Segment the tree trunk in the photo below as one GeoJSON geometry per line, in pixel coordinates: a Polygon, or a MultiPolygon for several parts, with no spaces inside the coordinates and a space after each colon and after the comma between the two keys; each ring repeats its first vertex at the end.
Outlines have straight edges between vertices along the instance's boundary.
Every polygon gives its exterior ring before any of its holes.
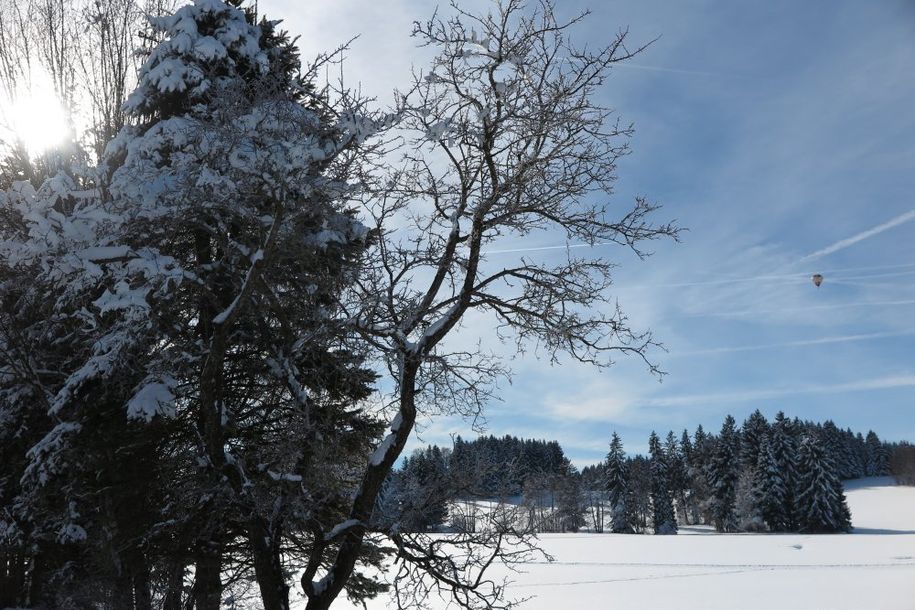
{"type": "Polygon", "coordinates": [[[169,572],[166,593],[163,602],[162,610],[182,610],[181,606],[183,591],[185,568],[183,560],[175,560],[169,568],[169,572]]]}
{"type": "Polygon", "coordinates": [[[264,520],[259,518],[253,518],[249,524],[248,537],[254,561],[255,576],[258,583],[263,605],[263,610],[289,610],[289,586],[285,579],[276,538],[264,520]]]}
{"type": "MultiPolygon", "coordinates": [[[[394,441],[381,458],[370,462],[362,481],[361,488],[353,503],[350,518],[361,523],[369,523],[380,490],[397,457],[405,446],[416,419],[416,379],[420,364],[419,358],[404,359],[400,382],[400,421],[396,430],[391,431],[394,441]]],[[[303,587],[308,595],[308,601],[305,610],[328,610],[351,576],[357,560],[362,551],[365,529],[353,527],[343,534],[338,551],[321,590],[316,592],[307,579],[315,574],[318,567],[317,563],[311,562],[302,578],[303,587]]]]}
{"type": "Polygon", "coordinates": [[[137,566],[137,570],[133,578],[134,600],[134,606],[136,610],[152,610],[152,600],[150,586],[150,567],[148,563],[141,558],[140,564],[137,566]]]}
{"type": "Polygon", "coordinates": [[[691,525],[690,520],[690,510],[689,503],[686,498],[685,494],[681,494],[681,503],[683,507],[683,517],[685,525],[691,525]]]}
{"type": "Polygon", "coordinates": [[[213,543],[211,548],[202,549],[198,554],[195,565],[195,579],[193,591],[194,610],[220,610],[222,594],[221,571],[221,546],[213,543]]]}
{"type": "MultiPolygon", "coordinates": [[[[226,347],[225,329],[213,323],[215,313],[213,304],[202,290],[200,297],[199,310],[201,335],[208,346],[208,352],[200,373],[197,424],[204,451],[209,461],[209,468],[203,477],[202,483],[216,491],[222,483],[220,474],[225,464],[223,418],[223,365],[226,347]]],[[[221,574],[221,545],[215,541],[214,528],[219,528],[218,520],[211,517],[208,524],[210,534],[199,541],[195,563],[195,576],[192,597],[195,610],[220,610],[222,593],[221,574]]],[[[209,265],[212,261],[210,237],[203,231],[198,229],[195,233],[196,260],[199,266],[209,265]]],[[[227,304],[227,297],[220,295],[222,304],[227,304]]]]}
{"type": "Polygon", "coordinates": [[[120,575],[116,577],[114,591],[112,592],[113,604],[116,608],[123,608],[126,610],[133,610],[134,606],[133,589],[133,580],[130,574],[123,571],[120,575]]]}
{"type": "Polygon", "coordinates": [[[39,548],[32,557],[29,572],[29,586],[27,606],[39,606],[46,601],[44,588],[46,584],[46,567],[41,555],[41,549],[39,548]]]}

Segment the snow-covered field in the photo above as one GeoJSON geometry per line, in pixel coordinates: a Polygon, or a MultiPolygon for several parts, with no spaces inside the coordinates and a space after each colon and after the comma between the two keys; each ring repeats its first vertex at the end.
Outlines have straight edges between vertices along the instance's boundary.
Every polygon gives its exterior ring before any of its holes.
{"type": "MultiPolygon", "coordinates": [[[[556,561],[526,565],[526,572],[516,576],[509,592],[513,597],[532,597],[522,608],[527,610],[554,609],[675,609],[679,610],[822,609],[834,610],[915,609],[915,487],[896,486],[887,478],[857,480],[846,487],[856,532],[850,535],[717,534],[701,528],[683,528],[678,536],[587,534],[542,535],[542,546],[556,561]]],[[[374,600],[368,608],[386,608],[386,600],[374,600]]]]}

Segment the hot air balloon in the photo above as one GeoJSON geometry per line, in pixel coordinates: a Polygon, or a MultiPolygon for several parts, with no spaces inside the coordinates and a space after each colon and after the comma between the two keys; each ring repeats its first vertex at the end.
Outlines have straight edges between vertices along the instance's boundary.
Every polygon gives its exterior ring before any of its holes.
{"type": "Polygon", "coordinates": [[[819,288],[823,281],[823,275],[822,275],[818,273],[812,276],[811,279],[814,284],[817,288],[819,288]]]}

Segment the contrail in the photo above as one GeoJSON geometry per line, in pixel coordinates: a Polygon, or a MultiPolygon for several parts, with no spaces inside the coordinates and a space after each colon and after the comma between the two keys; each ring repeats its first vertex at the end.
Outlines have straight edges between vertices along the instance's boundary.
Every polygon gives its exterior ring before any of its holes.
{"type": "Polygon", "coordinates": [[[732,403],[774,399],[787,396],[809,394],[827,394],[891,389],[915,386],[915,374],[903,374],[878,378],[831,384],[817,384],[805,386],[788,387],[708,394],[685,395],[653,398],[633,403],[649,407],[664,407],[702,405],[717,403],[732,403]]]}
{"type": "Polygon", "coordinates": [[[801,259],[799,263],[817,259],[836,252],[902,224],[915,219],[915,210],[911,210],[888,221],[872,228],[842,240],[810,254],[801,259]]]}
{"type": "Polygon", "coordinates": [[[903,299],[905,300],[885,301],[867,301],[805,306],[797,307],[789,307],[773,309],[750,309],[738,311],[726,312],[705,312],[687,313],[686,316],[693,317],[732,317],[796,311],[825,310],[873,306],[884,307],[910,305],[915,304],[915,299],[903,299]]]}
{"type": "Polygon", "coordinates": [[[821,273],[829,274],[836,273],[849,272],[870,271],[877,270],[898,269],[911,267],[915,267],[915,262],[908,262],[910,263],[905,263],[889,265],[866,266],[854,267],[838,268],[820,270],[821,273]]]}
{"type": "Polygon", "coordinates": [[[725,285],[739,283],[750,283],[774,281],[778,282],[785,281],[796,281],[801,279],[805,279],[810,275],[805,273],[794,273],[796,274],[776,275],[752,276],[737,278],[731,278],[715,280],[700,281],[660,284],[656,286],[673,287],[689,287],[719,285],[725,285]]]}
{"type": "Polygon", "coordinates": [[[482,253],[487,255],[494,254],[501,254],[554,250],[562,250],[576,248],[586,248],[611,245],[608,241],[607,243],[585,244],[587,243],[548,246],[520,248],[496,250],[486,250],[482,253]]]}
{"type": "Polygon", "coordinates": [[[684,69],[670,68],[658,66],[622,62],[613,65],[614,69],[619,67],[645,70],[650,71],[657,71],[689,75],[716,76],[731,76],[728,74],[696,70],[684,69]]]}
{"type": "MultiPolygon", "coordinates": [[[[656,71],[689,75],[714,76],[712,77],[729,76],[744,76],[741,74],[737,74],[717,72],[705,71],[690,69],[675,68],[635,63],[628,61],[623,62],[618,62],[613,64],[612,68],[627,68],[639,70],[656,71]]],[[[570,63],[576,63],[580,60],[570,57],[561,57],[560,60],[570,63]]]]}
{"type": "Polygon", "coordinates": [[[842,285],[846,285],[866,287],[885,286],[892,284],[881,283],[876,283],[866,280],[883,279],[911,275],[915,275],[915,269],[909,271],[905,271],[890,273],[876,274],[861,276],[838,277],[830,279],[833,282],[842,285]]]}
{"type": "Polygon", "coordinates": [[[788,342],[743,346],[726,347],[680,352],[672,350],[670,357],[720,354],[737,352],[756,351],[788,347],[798,347],[880,339],[914,335],[915,330],[905,330],[897,332],[885,332],[825,337],[817,339],[792,341],[788,342]]]}
{"type": "MultiPolygon", "coordinates": [[[[699,281],[679,282],[660,284],[652,284],[651,287],[668,287],[672,288],[723,285],[742,283],[775,282],[795,282],[809,279],[813,271],[778,275],[762,275],[738,277],[729,277],[721,279],[699,281]]],[[[828,274],[847,272],[897,269],[906,269],[915,267],[915,263],[899,264],[822,270],[821,273],[828,274]]],[[[853,276],[828,276],[829,283],[852,280],[895,277],[903,275],[915,274],[915,271],[898,271],[893,273],[889,273],[853,276]]]]}
{"type": "MultiPolygon", "coordinates": [[[[722,278],[722,279],[664,283],[648,285],[652,287],[677,288],[765,282],[794,282],[808,279],[813,271],[782,274],[775,274],[722,278]]],[[[582,243],[489,250],[484,250],[483,255],[489,255],[601,247],[599,246],[616,245],[611,242],[601,242],[593,244],[582,243]]],[[[826,274],[861,271],[871,271],[914,268],[914,262],[900,264],[852,267],[822,270],[817,271],[826,274]]],[[[881,225],[839,243],[848,242],[852,239],[858,241],[902,223],[915,219],[915,210],[881,225]]],[[[843,281],[894,277],[913,274],[915,271],[901,271],[895,273],[875,274],[862,276],[836,277],[829,277],[829,283],[843,281]]],[[[799,262],[803,262],[814,257],[825,256],[826,251],[839,245],[835,244],[828,248],[807,256],[799,262]]]]}

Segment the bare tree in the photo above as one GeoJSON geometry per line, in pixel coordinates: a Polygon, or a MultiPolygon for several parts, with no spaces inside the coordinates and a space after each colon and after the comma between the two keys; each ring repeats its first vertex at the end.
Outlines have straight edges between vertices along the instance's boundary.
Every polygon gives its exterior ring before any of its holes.
{"type": "MultiPolygon", "coordinates": [[[[148,18],[168,13],[177,3],[173,0],[0,0],[0,96],[13,99],[33,89],[36,79],[47,77],[55,95],[67,114],[71,138],[92,152],[96,160],[100,160],[106,144],[126,122],[126,115],[122,107],[128,93],[136,83],[137,74],[146,54],[142,52],[153,39],[154,32],[148,27],[148,18]]],[[[17,153],[17,142],[8,142],[12,153],[17,153]]]]}
{"type": "MultiPolygon", "coordinates": [[[[403,162],[373,185],[365,202],[365,213],[377,232],[377,243],[348,308],[363,337],[381,354],[391,376],[390,431],[369,458],[348,519],[330,533],[337,545],[317,546],[301,581],[311,610],[328,608],[344,587],[369,536],[373,508],[386,476],[403,450],[419,416],[444,413],[477,417],[508,371],[499,360],[481,350],[447,346],[469,314],[489,314],[500,337],[514,339],[520,352],[533,345],[556,361],[561,354],[600,367],[612,365],[614,354],[631,354],[645,361],[650,371],[661,374],[647,353],[655,343],[650,333],[633,330],[609,293],[613,263],[597,256],[577,257],[569,249],[563,263],[552,265],[525,256],[505,267],[486,248],[498,241],[552,230],[577,243],[622,245],[642,258],[644,241],[677,237],[678,229],[670,224],[654,224],[649,217],[658,207],[641,197],[618,213],[603,202],[613,191],[617,160],[626,153],[631,130],[594,100],[614,65],[641,51],[626,47],[626,31],[619,32],[607,46],[593,51],[578,49],[569,42],[570,31],[585,15],[563,22],[556,17],[553,4],[543,0],[530,10],[519,0],[499,0],[490,14],[476,16],[452,4],[454,17],[415,24],[414,36],[439,50],[429,73],[415,73],[412,89],[398,96],[403,162]]],[[[395,534],[398,560],[425,571],[461,608],[506,607],[502,589],[478,574],[495,562],[518,560],[502,531],[450,542],[469,544],[463,553],[443,553],[433,545],[412,543],[395,534]],[[454,557],[482,556],[487,558],[456,566],[454,557]]],[[[396,596],[402,606],[424,602],[424,597],[396,596]]],[[[402,568],[399,583],[416,576],[402,568]]],[[[525,532],[509,532],[523,541],[525,532]]]]}
{"type": "Polygon", "coordinates": [[[94,0],[81,7],[79,18],[83,26],[79,31],[77,41],[79,52],[75,55],[76,70],[83,85],[81,100],[89,120],[87,143],[93,150],[97,159],[101,159],[105,146],[127,122],[127,115],[123,107],[126,97],[136,82],[138,71],[147,54],[148,43],[154,40],[154,31],[147,27],[147,18],[170,13],[176,4],[173,0],[94,0]]]}

